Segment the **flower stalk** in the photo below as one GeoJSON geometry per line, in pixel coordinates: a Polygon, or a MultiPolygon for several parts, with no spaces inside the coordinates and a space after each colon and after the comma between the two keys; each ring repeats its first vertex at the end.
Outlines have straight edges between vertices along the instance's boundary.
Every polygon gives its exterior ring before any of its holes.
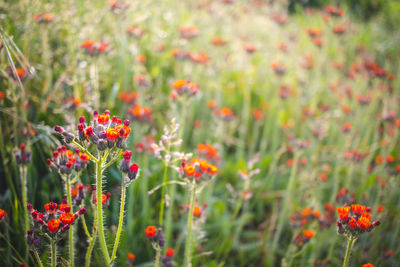
{"type": "Polygon", "coordinates": [[[353,246],[357,239],[355,238],[349,238],[347,244],[346,252],[343,264],[343,267],[347,267],[349,262],[351,251],[353,246]]]}
{"type": "Polygon", "coordinates": [[[111,258],[111,263],[115,260],[116,256],[117,249],[119,245],[119,241],[122,229],[124,214],[124,212],[126,189],[127,186],[125,184],[124,179],[122,179],[121,190],[121,199],[120,208],[119,221],[116,235],[111,258]]]}
{"type": "MultiPolygon", "coordinates": [[[[73,224],[70,225],[69,234],[69,259],[70,259],[69,263],[71,267],[75,266],[74,265],[74,248],[73,233],[74,235],[73,228],[73,224]]],[[[71,193],[71,188],[70,177],[68,174],[66,177],[66,188],[67,198],[67,202],[71,209],[71,213],[73,213],[73,209],[71,193]]]]}
{"type": "Polygon", "coordinates": [[[107,249],[107,245],[105,239],[104,228],[103,223],[103,207],[101,199],[102,199],[102,176],[103,170],[102,165],[103,161],[102,154],[100,151],[96,163],[96,185],[97,207],[97,223],[99,234],[99,240],[102,252],[103,255],[108,265],[111,262],[109,254],[107,249]]]}
{"type": "Polygon", "coordinates": [[[193,179],[191,186],[190,206],[188,214],[187,231],[187,236],[185,250],[185,262],[184,266],[188,267],[189,266],[191,265],[191,249],[192,243],[191,236],[192,232],[193,216],[193,212],[195,196],[195,189],[196,181],[193,179]]]}

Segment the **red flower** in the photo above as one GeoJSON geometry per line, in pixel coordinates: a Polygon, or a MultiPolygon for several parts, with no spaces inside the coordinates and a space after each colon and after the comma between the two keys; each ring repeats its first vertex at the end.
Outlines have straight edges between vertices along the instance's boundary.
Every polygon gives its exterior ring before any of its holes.
{"type": "Polygon", "coordinates": [[[145,233],[148,238],[152,238],[153,237],[157,234],[157,230],[155,226],[149,226],[145,229],[145,233]]]}
{"type": "Polygon", "coordinates": [[[358,224],[360,228],[364,230],[368,230],[371,226],[370,218],[369,220],[367,217],[361,216],[358,220],[358,224]]]}
{"type": "Polygon", "coordinates": [[[57,208],[57,204],[53,202],[49,202],[51,203],[44,204],[46,205],[44,206],[46,211],[51,214],[55,212],[57,208]]]}
{"type": "Polygon", "coordinates": [[[73,214],[69,213],[63,213],[59,215],[59,218],[63,224],[72,224],[75,218],[75,216],[73,214]]]}
{"type": "Polygon", "coordinates": [[[357,204],[355,204],[351,206],[352,210],[354,214],[359,215],[363,214],[363,213],[365,210],[365,206],[357,204]]]}
{"type": "Polygon", "coordinates": [[[349,216],[349,214],[351,207],[349,206],[345,206],[347,207],[338,207],[336,208],[340,219],[343,220],[347,220],[349,216]]]}
{"type": "Polygon", "coordinates": [[[60,220],[58,219],[52,219],[52,220],[48,222],[48,230],[53,233],[57,232],[58,229],[60,224],[60,220]]]}
{"type": "Polygon", "coordinates": [[[0,220],[2,220],[2,219],[7,217],[7,213],[2,209],[0,209],[0,220]]]}
{"type": "Polygon", "coordinates": [[[168,248],[165,253],[165,257],[166,256],[170,258],[172,258],[174,255],[174,249],[170,248],[168,248]]]}
{"type": "Polygon", "coordinates": [[[353,229],[357,228],[357,221],[353,218],[351,218],[348,223],[351,228],[353,229]]]}

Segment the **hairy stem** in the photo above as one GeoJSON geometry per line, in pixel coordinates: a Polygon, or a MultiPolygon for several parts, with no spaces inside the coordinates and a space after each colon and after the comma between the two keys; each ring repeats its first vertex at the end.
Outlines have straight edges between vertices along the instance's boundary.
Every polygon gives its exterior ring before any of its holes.
{"type": "Polygon", "coordinates": [[[161,248],[157,249],[156,252],[155,265],[153,266],[158,267],[159,267],[160,263],[161,252],[161,248]]]}
{"type": "MultiPolygon", "coordinates": [[[[73,224],[70,225],[69,234],[69,262],[71,267],[74,267],[74,248],[73,233],[74,235],[73,228],[73,224]]],[[[66,186],[67,200],[69,207],[70,205],[71,211],[70,211],[73,215],[73,208],[72,203],[71,190],[70,177],[68,174],[66,177],[66,186]]]]}
{"type": "Polygon", "coordinates": [[[57,265],[57,257],[56,252],[57,254],[56,250],[57,252],[56,242],[53,240],[50,241],[51,249],[51,267],[56,267],[57,265]]]}
{"type": "Polygon", "coordinates": [[[356,239],[349,238],[348,241],[347,245],[346,252],[343,264],[343,267],[347,267],[349,261],[352,248],[356,240],[356,239]]]}
{"type": "Polygon", "coordinates": [[[42,267],[43,267],[43,264],[37,251],[35,247],[33,250],[33,252],[39,266],[42,267]]]}
{"type": "Polygon", "coordinates": [[[99,156],[96,162],[96,186],[97,208],[97,223],[99,234],[99,240],[102,252],[108,266],[109,266],[110,261],[110,257],[107,248],[104,231],[103,222],[103,215],[102,194],[102,171],[103,173],[102,164],[102,156],[99,152],[99,156]]]}
{"type": "Polygon", "coordinates": [[[188,267],[191,266],[191,250],[192,242],[191,238],[192,230],[193,216],[193,212],[195,196],[195,184],[196,182],[193,178],[191,189],[190,206],[188,214],[187,230],[187,234],[185,250],[185,262],[184,266],[188,267]]]}
{"type": "Polygon", "coordinates": [[[97,235],[97,228],[96,221],[97,223],[96,216],[96,211],[94,211],[94,217],[92,229],[92,236],[93,237],[89,238],[89,244],[88,249],[86,253],[85,260],[85,267],[90,267],[91,257],[92,252],[93,250],[97,235]]]}
{"type": "Polygon", "coordinates": [[[123,223],[124,213],[125,200],[126,188],[124,181],[124,178],[122,178],[121,191],[121,199],[120,208],[119,221],[116,235],[113,249],[111,258],[111,262],[113,262],[116,256],[117,249],[119,244],[119,241],[121,233],[123,223]]]}

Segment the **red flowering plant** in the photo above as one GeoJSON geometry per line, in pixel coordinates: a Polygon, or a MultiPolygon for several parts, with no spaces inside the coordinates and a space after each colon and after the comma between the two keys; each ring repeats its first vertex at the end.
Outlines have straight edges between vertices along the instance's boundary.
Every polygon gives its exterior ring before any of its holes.
{"type": "Polygon", "coordinates": [[[162,266],[171,267],[173,266],[172,261],[171,261],[174,255],[174,251],[172,248],[168,248],[165,252],[165,256],[161,256],[161,253],[165,244],[165,239],[164,234],[162,228],[157,228],[153,225],[150,225],[144,230],[145,234],[156,252],[155,262],[155,266],[160,266],[160,261],[162,265],[162,266]]]}
{"type": "MultiPolygon", "coordinates": [[[[53,202],[48,203],[44,205],[45,213],[42,213],[37,210],[35,210],[31,204],[27,204],[27,209],[31,216],[33,224],[33,228],[27,231],[27,241],[36,256],[40,246],[41,238],[45,237],[50,242],[51,252],[51,266],[57,266],[57,244],[63,237],[65,232],[72,232],[71,227],[76,220],[78,218],[85,214],[87,209],[81,208],[76,212],[72,214],[71,206],[67,205],[65,200],[59,205],[53,202]]],[[[38,263],[42,266],[40,259],[41,258],[37,256],[38,263]]]]}
{"type": "MultiPolygon", "coordinates": [[[[126,194],[127,187],[138,177],[139,171],[139,166],[131,162],[132,152],[127,150],[123,152],[125,146],[125,142],[131,131],[129,120],[121,121],[115,116],[111,117],[108,110],[101,114],[97,110],[93,112],[93,120],[91,124],[87,124],[84,117],[79,117],[79,123],[77,127],[77,133],[70,132],[59,126],[55,126],[55,131],[61,134],[65,143],[75,145],[77,148],[74,154],[64,147],[59,148],[53,155],[53,160],[48,160],[50,167],[54,170],[59,170],[59,173],[69,175],[74,168],[76,171],[86,166],[89,161],[95,162],[95,176],[96,180],[93,198],[93,203],[96,208],[95,217],[95,221],[92,228],[92,235],[89,232],[84,222],[85,232],[89,240],[88,252],[86,254],[86,263],[90,264],[91,255],[95,244],[96,238],[98,233],[102,253],[106,261],[106,265],[111,265],[116,258],[117,250],[122,229],[126,194]],[[122,155],[122,160],[120,166],[120,170],[124,175],[121,179],[121,199],[119,219],[115,237],[114,245],[110,256],[105,239],[103,217],[103,206],[110,200],[110,194],[104,194],[102,188],[104,176],[103,175],[104,170],[114,164],[122,155]]],[[[71,183],[66,187],[71,189],[71,183]]]]}
{"type": "Polygon", "coordinates": [[[338,207],[336,208],[339,218],[337,222],[337,230],[339,235],[345,236],[348,241],[343,267],[347,267],[348,265],[349,259],[352,247],[361,234],[368,232],[370,232],[375,228],[381,224],[379,220],[371,222],[371,208],[358,204],[354,204],[350,206],[338,207]]]}

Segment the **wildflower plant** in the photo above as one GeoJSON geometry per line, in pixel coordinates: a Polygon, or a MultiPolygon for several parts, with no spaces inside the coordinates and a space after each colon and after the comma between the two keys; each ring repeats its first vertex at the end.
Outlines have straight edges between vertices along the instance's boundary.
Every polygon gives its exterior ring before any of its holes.
{"type": "Polygon", "coordinates": [[[27,232],[27,240],[28,244],[34,252],[39,265],[43,266],[39,256],[37,254],[37,250],[40,246],[41,238],[45,238],[49,241],[51,249],[51,266],[53,267],[57,266],[57,244],[64,236],[66,232],[72,233],[71,227],[78,218],[86,213],[86,209],[82,208],[73,214],[71,208],[72,207],[63,202],[59,205],[53,202],[51,202],[44,205],[45,213],[42,213],[34,209],[32,205],[28,203],[27,208],[32,218],[33,224],[33,229],[29,229],[27,232]]]}
{"type": "Polygon", "coordinates": [[[339,216],[339,220],[337,222],[337,230],[339,235],[345,236],[348,242],[345,256],[343,266],[346,267],[348,266],[351,250],[354,244],[361,234],[368,232],[370,232],[375,228],[380,225],[380,221],[378,220],[371,223],[371,208],[358,204],[354,204],[350,206],[338,207],[336,208],[339,216]]]}
{"type": "MultiPolygon", "coordinates": [[[[93,112],[93,120],[91,124],[87,124],[84,117],[79,118],[78,130],[76,134],[70,132],[65,130],[60,126],[55,126],[55,131],[61,134],[65,143],[74,145],[80,150],[76,150],[79,156],[79,161],[75,160],[75,167],[84,165],[90,161],[95,163],[96,192],[95,199],[100,201],[95,201],[96,208],[94,215],[96,219],[93,226],[92,236],[86,230],[89,240],[89,245],[86,257],[86,266],[90,266],[90,261],[91,255],[96,239],[98,232],[101,250],[105,260],[105,265],[111,266],[115,259],[122,229],[126,193],[126,189],[137,177],[139,173],[139,166],[131,161],[132,152],[127,150],[123,152],[125,146],[125,142],[131,131],[129,120],[121,121],[116,116],[110,117],[110,113],[107,109],[103,114],[99,114],[97,110],[93,112]],[[105,238],[103,216],[103,199],[108,197],[103,192],[102,188],[103,182],[103,171],[119,160],[122,155],[123,158],[120,167],[121,172],[125,175],[121,180],[121,198],[119,219],[112,252],[110,257],[105,238]],[[95,154],[91,154],[94,150],[95,154]]],[[[56,164],[61,173],[66,171],[67,173],[71,167],[71,157],[69,160],[63,159],[60,161],[66,165],[56,164]]],[[[49,165],[53,166],[54,162],[50,162],[49,165]]]]}

